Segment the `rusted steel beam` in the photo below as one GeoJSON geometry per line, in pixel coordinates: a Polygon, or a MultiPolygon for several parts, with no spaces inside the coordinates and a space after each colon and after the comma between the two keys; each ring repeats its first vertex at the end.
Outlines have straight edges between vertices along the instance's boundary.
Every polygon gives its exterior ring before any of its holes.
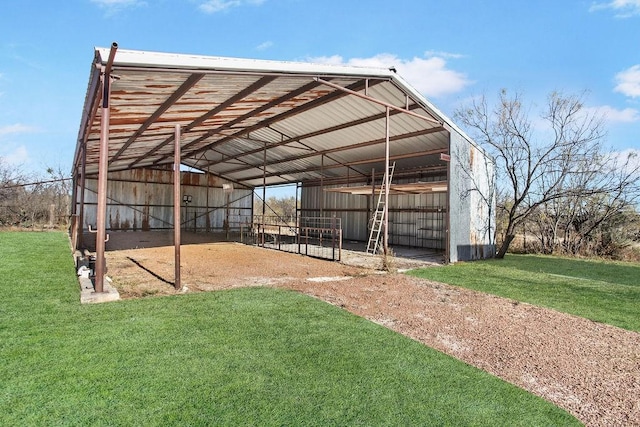
{"type": "Polygon", "coordinates": [[[173,191],[174,198],[173,202],[174,216],[174,251],[175,255],[174,264],[174,286],[176,290],[181,289],[181,273],[180,262],[181,240],[181,221],[180,217],[181,213],[181,194],[180,163],[181,154],[180,137],[180,125],[175,125],[174,148],[174,163],[173,178],[174,182],[173,191]]]}
{"type": "Polygon", "coordinates": [[[394,109],[417,118],[425,120],[436,125],[442,126],[443,123],[431,117],[427,117],[416,113],[401,107],[399,107],[387,102],[379,100],[375,98],[341,86],[322,79],[316,76],[315,80],[336,89],[341,90],[347,93],[361,98],[380,105],[384,106],[388,108],[394,109]]]}
{"type": "Polygon", "coordinates": [[[111,70],[115,59],[115,55],[118,48],[118,44],[115,42],[113,42],[110,50],[108,59],[105,67],[104,74],[108,76],[111,74],[111,70]]]}
{"type": "MultiPolygon", "coordinates": [[[[332,92],[294,108],[264,120],[254,125],[219,140],[190,152],[190,155],[215,147],[240,136],[248,134],[258,129],[264,128],[280,121],[348,95],[344,92],[332,92]]],[[[211,136],[218,132],[241,122],[286,100],[291,98],[294,91],[264,106],[228,123],[212,132],[211,136]]],[[[351,84],[348,88],[354,90],[361,90],[365,84],[363,80],[351,84]]],[[[305,87],[307,92],[311,88],[319,86],[319,82],[314,81],[304,86],[301,90],[305,87]]],[[[374,84],[383,82],[379,81],[374,84]]]]}
{"type": "Polygon", "coordinates": [[[161,117],[164,112],[174,105],[176,101],[182,97],[186,93],[206,75],[198,72],[189,76],[176,91],[172,93],[152,115],[148,117],[145,121],[128,139],[123,145],[114,155],[111,159],[111,162],[116,161],[133,142],[147,129],[157,120],[161,117]]]}
{"type": "Polygon", "coordinates": [[[78,168],[81,161],[80,154],[82,143],[86,144],[90,133],[91,127],[96,117],[98,109],[101,104],[101,86],[100,70],[94,71],[98,77],[92,79],[91,82],[92,87],[89,88],[90,98],[95,100],[90,111],[84,111],[78,139],[78,146],[75,153],[73,167],[78,168]]]}
{"type": "MultiPolygon", "coordinates": [[[[324,170],[331,169],[368,164],[376,163],[385,161],[385,157],[378,158],[372,158],[355,161],[322,166],[324,170]]],[[[423,156],[438,154],[442,152],[447,152],[446,147],[441,149],[438,149],[422,151],[390,156],[389,159],[392,161],[423,156]]],[[[307,172],[314,172],[323,169],[319,166],[310,168],[306,168],[303,170],[296,169],[267,174],[266,178],[277,176],[288,175],[303,174],[307,172]]],[[[262,175],[256,175],[250,177],[242,178],[240,182],[245,182],[257,179],[262,177],[262,175]]]]}
{"type": "MultiPolygon", "coordinates": [[[[338,125],[294,137],[290,137],[277,143],[270,144],[268,148],[274,148],[292,143],[298,143],[302,140],[341,130],[379,120],[385,118],[385,113],[381,113],[374,115],[338,125]]],[[[213,161],[207,163],[207,166],[213,166],[217,164],[224,163],[246,156],[258,153],[262,151],[262,147],[245,152],[239,153],[235,155],[227,157],[221,160],[213,161]]],[[[420,108],[419,104],[414,104],[409,106],[409,110],[420,108]]],[[[390,115],[395,115],[400,113],[398,110],[393,110],[390,115]]]]}
{"type": "MultiPolygon", "coordinates": [[[[244,98],[275,79],[275,76],[267,76],[258,80],[240,92],[225,101],[190,123],[184,127],[184,132],[187,132],[232,105],[237,101],[244,98]]],[[[172,135],[144,154],[135,159],[129,166],[129,168],[133,167],[144,159],[150,156],[174,140],[174,136],[172,135]]],[[[169,155],[164,155],[153,163],[154,165],[160,163],[166,159],[172,157],[169,155]]],[[[183,149],[187,147],[186,145],[183,149]]]]}
{"type": "MultiPolygon", "coordinates": [[[[91,95],[91,98],[95,100],[90,112],[84,111],[83,117],[81,125],[81,130],[79,134],[79,144],[74,157],[73,167],[77,168],[79,164],[80,160],[79,156],[80,152],[80,145],[82,141],[86,141],[95,118],[102,99],[101,90],[102,86],[100,75],[103,72],[101,64],[95,63],[95,77],[91,81],[91,86],[88,91],[91,95]]],[[[116,42],[113,42],[111,48],[106,67],[104,70],[110,74],[111,69],[115,58],[115,53],[118,46],[116,42]]]]}
{"type": "Polygon", "coordinates": [[[110,96],[110,72],[117,48],[117,44],[114,42],[111,48],[108,61],[102,74],[102,100],[101,131],[98,179],[98,191],[96,249],[95,283],[94,290],[99,293],[103,292],[104,276],[106,271],[105,244],[107,238],[106,233],[107,180],[109,155],[108,150],[109,146],[110,96]]]}
{"type": "MultiPolygon", "coordinates": [[[[329,149],[311,152],[292,157],[284,158],[269,162],[265,165],[267,166],[290,162],[323,155],[344,151],[367,147],[373,145],[382,144],[386,142],[385,137],[360,143],[342,146],[329,149]]],[[[390,138],[390,141],[396,141],[413,137],[421,136],[433,133],[440,132],[446,130],[442,127],[438,127],[436,128],[424,129],[422,130],[394,136],[390,138]]],[[[225,172],[225,174],[231,174],[255,168],[256,166],[249,165],[234,169],[225,172]]]]}
{"type": "MultiPolygon", "coordinates": [[[[265,104],[217,128],[209,131],[184,147],[188,149],[219,133],[224,130],[232,127],[246,120],[280,104],[311,90],[320,85],[314,81],[306,84],[299,88],[265,104]]],[[[212,145],[198,148],[189,152],[189,155],[194,155],[212,148],[236,137],[240,134],[247,134],[260,127],[264,127],[259,124],[245,129],[232,135],[215,142],[212,145]]]]}

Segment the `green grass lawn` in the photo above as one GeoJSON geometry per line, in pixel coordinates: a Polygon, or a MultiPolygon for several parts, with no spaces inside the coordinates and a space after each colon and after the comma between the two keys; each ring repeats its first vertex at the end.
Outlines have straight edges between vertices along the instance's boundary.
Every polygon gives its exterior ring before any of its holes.
{"type": "Polygon", "coordinates": [[[423,278],[472,289],[542,306],[635,331],[640,331],[640,264],[564,258],[538,255],[508,255],[502,260],[497,259],[463,263],[437,268],[429,268],[412,271],[408,274],[423,278]]]}
{"type": "Polygon", "coordinates": [[[66,236],[60,233],[3,233],[0,237],[0,426],[100,425],[260,425],[346,425],[557,426],[581,425],[573,417],[551,404],[509,384],[389,330],[331,305],[297,293],[267,288],[255,288],[126,301],[97,305],[80,305],[78,288],[66,236]]]}

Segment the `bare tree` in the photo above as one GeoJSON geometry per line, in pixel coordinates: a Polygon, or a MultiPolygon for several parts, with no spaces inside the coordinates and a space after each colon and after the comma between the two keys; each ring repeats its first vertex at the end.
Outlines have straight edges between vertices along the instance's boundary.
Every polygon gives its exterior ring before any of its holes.
{"type": "Polygon", "coordinates": [[[485,148],[494,157],[498,174],[497,191],[506,196],[507,203],[500,203],[498,208],[505,211],[506,223],[503,241],[497,255],[498,259],[503,258],[516,235],[516,229],[541,206],[553,200],[576,194],[577,189],[570,185],[571,179],[589,172],[589,166],[601,151],[600,144],[604,138],[603,119],[583,109],[583,96],[567,95],[556,92],[551,93],[541,117],[544,124],[535,126],[522,102],[519,93],[510,97],[506,90],[501,90],[496,107],[490,110],[485,96],[472,102],[469,107],[458,110],[455,115],[461,124],[471,130],[471,136],[485,148]]]}
{"type": "Polygon", "coordinates": [[[56,225],[66,225],[69,213],[70,194],[70,180],[65,178],[61,168],[47,168],[45,176],[32,172],[28,173],[22,172],[21,168],[14,165],[9,165],[0,158],[0,225],[6,225],[28,227],[47,224],[56,225]]]}
{"type": "Polygon", "coordinates": [[[23,188],[19,186],[26,180],[26,178],[20,167],[13,166],[9,164],[0,156],[0,225],[13,225],[21,213],[21,206],[18,201],[24,192],[23,188]]]}
{"type": "Polygon", "coordinates": [[[584,174],[575,176],[571,186],[578,190],[571,196],[561,199],[564,203],[558,211],[558,216],[563,222],[564,235],[561,242],[555,242],[557,246],[561,245],[564,251],[573,254],[584,253],[586,248],[599,254],[603,254],[616,245],[610,238],[610,230],[629,208],[633,208],[640,198],[640,162],[636,163],[635,152],[622,159],[612,154],[595,157],[590,165],[584,166],[588,169],[584,174]]]}

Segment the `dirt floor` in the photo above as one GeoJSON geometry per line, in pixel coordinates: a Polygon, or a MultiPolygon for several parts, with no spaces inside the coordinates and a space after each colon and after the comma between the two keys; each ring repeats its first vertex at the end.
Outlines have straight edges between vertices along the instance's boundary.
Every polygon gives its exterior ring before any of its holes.
{"type": "Polygon", "coordinates": [[[109,275],[124,298],[176,293],[210,291],[247,286],[273,286],[292,289],[321,299],[378,323],[504,379],[563,407],[589,426],[640,426],[640,334],[535,306],[442,284],[425,281],[398,274],[384,274],[379,271],[234,243],[211,243],[182,246],[181,257],[183,291],[173,290],[173,246],[106,252],[109,275]]]}

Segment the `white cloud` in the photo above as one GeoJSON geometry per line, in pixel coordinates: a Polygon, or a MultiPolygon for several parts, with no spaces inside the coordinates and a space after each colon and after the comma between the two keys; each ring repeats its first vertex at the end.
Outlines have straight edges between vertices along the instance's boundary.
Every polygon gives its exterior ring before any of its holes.
{"type": "Polygon", "coordinates": [[[29,156],[27,148],[23,145],[21,145],[8,152],[0,154],[0,156],[4,162],[10,165],[21,165],[29,161],[29,156]]]}
{"type": "Polygon", "coordinates": [[[635,171],[637,176],[638,173],[640,173],[640,149],[630,148],[622,151],[614,152],[610,153],[611,158],[615,163],[616,169],[623,169],[629,173],[635,171]]]}
{"type": "Polygon", "coordinates": [[[380,54],[369,58],[353,58],[345,61],[341,56],[336,55],[328,57],[322,57],[310,58],[309,61],[327,64],[383,68],[395,67],[398,73],[417,90],[428,97],[437,97],[459,92],[472,83],[465,74],[448,68],[445,59],[437,56],[424,58],[416,57],[408,60],[400,58],[393,54],[380,54]]]}
{"type": "Polygon", "coordinates": [[[32,127],[25,125],[17,123],[12,125],[2,126],[0,128],[0,137],[7,135],[14,134],[27,133],[36,131],[36,129],[32,127]]]}
{"type": "Polygon", "coordinates": [[[273,42],[271,41],[267,41],[262,43],[255,48],[258,50],[264,50],[268,49],[273,46],[273,42]]]}
{"type": "Polygon", "coordinates": [[[601,116],[607,121],[611,123],[627,123],[640,122],[640,111],[632,108],[627,108],[620,110],[610,106],[604,105],[605,106],[589,107],[584,107],[585,113],[601,116]]]}
{"type": "Polygon", "coordinates": [[[620,72],[616,74],[615,79],[617,84],[614,90],[623,94],[630,97],[640,97],[640,65],[634,65],[628,69],[620,72]]]}
{"type": "Polygon", "coordinates": [[[108,15],[114,14],[124,9],[132,7],[143,6],[147,3],[143,0],[89,0],[93,3],[106,10],[108,15]]]}
{"type": "Polygon", "coordinates": [[[616,12],[615,16],[619,18],[628,18],[634,16],[640,15],[640,0],[612,0],[604,3],[600,2],[593,3],[589,10],[592,12],[601,10],[606,9],[611,9],[616,12]]]}
{"type": "Polygon", "coordinates": [[[267,0],[207,0],[200,2],[198,8],[202,11],[208,14],[212,14],[230,9],[236,7],[247,5],[260,5],[267,0]]]}
{"type": "Polygon", "coordinates": [[[429,50],[425,52],[425,56],[430,57],[437,57],[455,59],[459,59],[464,57],[465,55],[461,54],[442,51],[439,51],[429,50]]]}

